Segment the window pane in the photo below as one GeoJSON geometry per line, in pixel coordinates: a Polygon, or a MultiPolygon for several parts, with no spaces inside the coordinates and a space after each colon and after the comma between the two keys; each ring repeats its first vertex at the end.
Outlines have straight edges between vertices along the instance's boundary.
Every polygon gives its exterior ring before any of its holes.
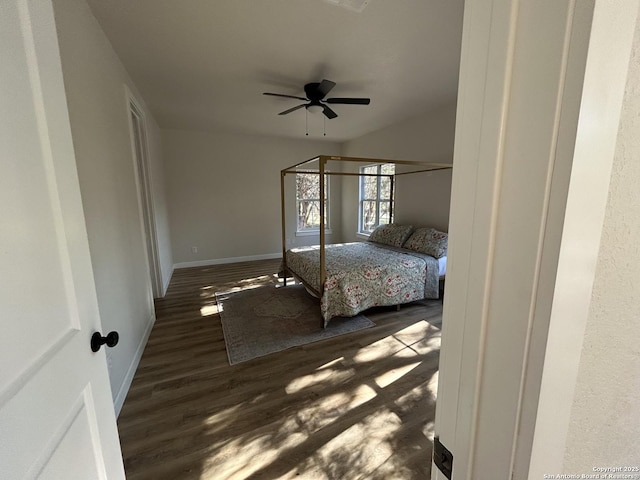
{"type": "Polygon", "coordinates": [[[364,199],[377,199],[377,177],[364,177],[364,199]]]}
{"type": "Polygon", "coordinates": [[[306,199],[319,198],[319,186],[318,175],[310,174],[298,173],[296,176],[296,194],[298,199],[306,199]]]}
{"type": "Polygon", "coordinates": [[[319,200],[301,200],[298,204],[298,230],[315,229],[319,228],[319,218],[320,220],[319,204],[319,200]]]}
{"type": "Polygon", "coordinates": [[[391,195],[391,178],[389,177],[380,177],[380,189],[381,187],[380,195],[380,199],[390,199],[391,195]]]}
{"type": "Polygon", "coordinates": [[[385,164],[381,166],[381,173],[386,174],[395,174],[395,165],[393,164],[385,164]]]}
{"type": "MultiPolygon", "coordinates": [[[[392,181],[390,177],[363,177],[360,177],[360,202],[361,210],[360,227],[362,232],[372,232],[378,225],[389,223],[391,219],[390,211],[391,207],[391,185],[392,181]]],[[[361,167],[360,171],[362,174],[385,175],[391,175],[395,174],[395,164],[383,164],[381,165],[373,165],[365,167],[361,167]]]]}
{"type": "MultiPolygon", "coordinates": [[[[297,230],[318,230],[320,221],[319,201],[320,189],[319,175],[314,173],[296,173],[297,219],[297,230]]],[[[327,226],[329,213],[328,206],[329,184],[329,176],[325,174],[325,226],[327,226]]]]}
{"type": "Polygon", "coordinates": [[[386,224],[390,223],[390,202],[380,202],[379,206],[380,210],[379,220],[379,224],[386,224]]]}
{"type": "Polygon", "coordinates": [[[376,208],[377,206],[375,201],[362,201],[362,230],[365,232],[372,232],[376,225],[376,208]]]}

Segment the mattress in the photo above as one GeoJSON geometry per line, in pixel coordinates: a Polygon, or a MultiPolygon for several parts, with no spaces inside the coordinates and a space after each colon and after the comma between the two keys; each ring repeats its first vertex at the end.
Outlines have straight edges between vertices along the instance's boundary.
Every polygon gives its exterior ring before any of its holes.
{"type": "Polygon", "coordinates": [[[438,260],[438,275],[442,277],[446,274],[447,258],[447,256],[444,256],[436,260],[438,260]]]}

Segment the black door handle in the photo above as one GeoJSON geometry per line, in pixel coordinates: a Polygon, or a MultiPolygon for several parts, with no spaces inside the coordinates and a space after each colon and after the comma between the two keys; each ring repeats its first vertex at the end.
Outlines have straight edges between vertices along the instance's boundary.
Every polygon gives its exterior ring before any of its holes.
{"type": "Polygon", "coordinates": [[[105,338],[98,332],[94,333],[91,338],[91,350],[94,352],[98,352],[101,346],[105,343],[108,347],[112,347],[118,344],[119,338],[119,334],[115,331],[109,332],[105,338]]]}

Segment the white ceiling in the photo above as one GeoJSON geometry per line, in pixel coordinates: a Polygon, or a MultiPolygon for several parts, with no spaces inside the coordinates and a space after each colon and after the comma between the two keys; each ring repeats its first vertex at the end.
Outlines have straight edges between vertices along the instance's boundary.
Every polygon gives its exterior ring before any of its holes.
{"type": "MultiPolygon", "coordinates": [[[[328,79],[338,83],[327,97],[371,97],[371,105],[332,105],[339,118],[325,120],[327,140],[338,141],[351,139],[424,112],[456,98],[464,0],[368,0],[362,13],[337,6],[334,0],[87,0],[94,13],[162,128],[228,131],[305,138],[306,109],[301,109],[282,117],[277,113],[304,102],[297,100],[263,96],[264,91],[304,97],[303,84],[328,79]]],[[[309,138],[323,137],[323,115],[308,114],[309,138]]]]}

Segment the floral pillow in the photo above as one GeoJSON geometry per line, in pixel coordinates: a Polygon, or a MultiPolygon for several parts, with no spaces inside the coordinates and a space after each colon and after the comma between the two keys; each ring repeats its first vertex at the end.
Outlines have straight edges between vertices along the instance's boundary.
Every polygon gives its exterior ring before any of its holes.
{"type": "Polygon", "coordinates": [[[448,238],[448,234],[437,230],[433,228],[424,227],[416,229],[403,245],[404,248],[429,255],[435,258],[441,258],[447,254],[448,238]]]}
{"type": "Polygon", "coordinates": [[[397,224],[387,224],[385,225],[381,225],[372,232],[369,237],[369,241],[396,247],[401,247],[410,235],[413,228],[411,225],[404,226],[397,224]]]}

